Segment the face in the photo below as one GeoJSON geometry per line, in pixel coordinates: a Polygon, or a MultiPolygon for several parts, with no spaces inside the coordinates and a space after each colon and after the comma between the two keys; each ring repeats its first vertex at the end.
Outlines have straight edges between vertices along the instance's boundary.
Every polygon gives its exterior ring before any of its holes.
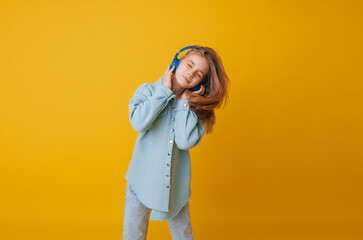
{"type": "Polygon", "coordinates": [[[175,78],[179,85],[184,88],[191,88],[199,84],[207,75],[209,71],[209,66],[206,58],[197,54],[192,54],[183,57],[180,62],[175,74],[175,78]]]}

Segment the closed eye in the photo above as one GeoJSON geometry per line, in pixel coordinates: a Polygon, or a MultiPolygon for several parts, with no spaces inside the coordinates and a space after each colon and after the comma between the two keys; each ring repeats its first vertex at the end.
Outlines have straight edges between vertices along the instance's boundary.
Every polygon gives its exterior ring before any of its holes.
{"type": "MultiPolygon", "coordinates": [[[[186,64],[190,67],[193,67],[189,64],[186,64]]],[[[197,75],[201,78],[202,78],[200,74],[197,75]]]]}

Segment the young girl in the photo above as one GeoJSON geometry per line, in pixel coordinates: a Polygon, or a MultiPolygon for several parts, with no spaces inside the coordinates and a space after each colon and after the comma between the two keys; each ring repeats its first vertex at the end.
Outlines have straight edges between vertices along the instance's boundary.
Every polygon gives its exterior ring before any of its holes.
{"type": "Polygon", "coordinates": [[[192,229],[190,219],[189,207],[191,175],[191,168],[189,150],[200,142],[205,132],[211,134],[215,120],[214,109],[221,107],[222,102],[226,103],[229,80],[226,74],[220,58],[212,48],[195,45],[184,49],[190,49],[175,67],[170,68],[170,63],[163,76],[154,83],[144,83],[137,89],[129,103],[129,119],[134,129],[139,132],[134,149],[131,161],[125,177],[127,179],[123,225],[123,240],[146,239],[149,220],[168,220],[169,229],[173,240],[186,239],[193,239],[192,229]],[[195,86],[198,90],[192,89],[195,86]]]}

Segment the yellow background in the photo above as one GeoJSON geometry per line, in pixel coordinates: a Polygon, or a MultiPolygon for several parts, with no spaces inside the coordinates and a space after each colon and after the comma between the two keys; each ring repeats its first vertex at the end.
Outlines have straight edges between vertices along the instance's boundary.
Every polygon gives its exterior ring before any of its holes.
{"type": "MultiPolygon", "coordinates": [[[[137,87],[146,82],[153,83],[161,76],[177,51],[188,45],[197,44],[214,48],[220,55],[231,82],[230,97],[225,108],[216,111],[217,121],[213,134],[205,136],[199,145],[190,151],[192,159],[192,196],[190,202],[191,220],[195,239],[330,239],[362,239],[363,235],[363,128],[362,19],[363,1],[227,1],[102,1],[0,1],[0,239],[86,239],[121,239],[126,181],[124,177],[131,158],[137,133],[128,121],[128,103],[137,87]]],[[[150,221],[148,239],[171,239],[167,221],[150,221]]]]}

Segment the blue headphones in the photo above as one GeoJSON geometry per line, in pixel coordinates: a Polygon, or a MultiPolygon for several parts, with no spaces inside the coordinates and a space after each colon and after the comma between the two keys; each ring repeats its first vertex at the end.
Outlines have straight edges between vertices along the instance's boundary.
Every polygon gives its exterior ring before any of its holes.
{"type": "MultiPolygon", "coordinates": [[[[178,67],[180,63],[180,59],[177,58],[180,52],[184,51],[185,50],[194,48],[201,49],[203,49],[197,46],[188,46],[183,48],[177,53],[176,54],[171,64],[170,69],[174,66],[175,66],[174,70],[172,71],[175,75],[176,70],[178,67]]],[[[199,84],[192,88],[190,88],[191,91],[195,91],[199,90],[202,84],[202,83],[199,83],[199,84]]],[[[203,84],[205,87],[209,85],[209,81],[208,81],[204,83],[203,84]]]]}

